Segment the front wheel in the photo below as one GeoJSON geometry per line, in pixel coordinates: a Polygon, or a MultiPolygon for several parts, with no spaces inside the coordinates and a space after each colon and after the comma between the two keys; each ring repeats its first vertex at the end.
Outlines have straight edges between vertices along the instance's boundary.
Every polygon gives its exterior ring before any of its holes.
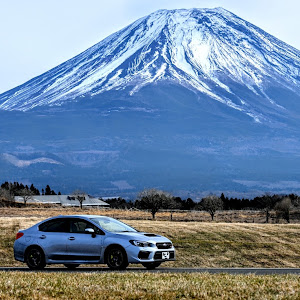
{"type": "Polygon", "coordinates": [[[80,266],[80,264],[64,264],[65,267],[71,270],[73,270],[80,266]]]}
{"type": "Polygon", "coordinates": [[[142,263],[143,266],[148,270],[152,270],[158,267],[159,265],[160,267],[161,262],[151,262],[149,263],[142,263]]]}
{"type": "Polygon", "coordinates": [[[120,247],[113,247],[109,249],[108,249],[106,253],[106,261],[109,268],[113,270],[123,270],[127,268],[128,264],[127,256],[125,250],[124,250],[120,247]]]}
{"type": "Polygon", "coordinates": [[[29,249],[26,254],[26,262],[28,266],[31,270],[40,270],[44,268],[46,266],[44,253],[43,252],[40,248],[37,247],[33,247],[29,249]]]}

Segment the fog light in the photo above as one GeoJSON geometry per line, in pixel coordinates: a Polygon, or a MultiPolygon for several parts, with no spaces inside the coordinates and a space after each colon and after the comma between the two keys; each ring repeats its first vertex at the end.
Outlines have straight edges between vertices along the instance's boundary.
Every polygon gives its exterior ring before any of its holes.
{"type": "Polygon", "coordinates": [[[148,259],[150,254],[150,252],[148,251],[140,251],[138,255],[138,258],[141,259],[148,259]]]}

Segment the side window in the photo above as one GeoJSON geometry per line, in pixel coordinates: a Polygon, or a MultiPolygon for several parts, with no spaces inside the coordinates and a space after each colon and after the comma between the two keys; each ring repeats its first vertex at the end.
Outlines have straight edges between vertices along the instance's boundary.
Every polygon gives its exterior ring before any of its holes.
{"type": "Polygon", "coordinates": [[[98,234],[102,234],[102,232],[99,228],[92,224],[87,221],[79,219],[72,219],[71,222],[71,226],[70,226],[72,234],[73,233],[86,233],[85,230],[85,229],[90,228],[94,229],[95,233],[98,234]]]}
{"type": "Polygon", "coordinates": [[[41,224],[40,226],[39,224],[39,230],[45,232],[70,232],[70,230],[69,221],[65,219],[54,219],[41,224]]]}

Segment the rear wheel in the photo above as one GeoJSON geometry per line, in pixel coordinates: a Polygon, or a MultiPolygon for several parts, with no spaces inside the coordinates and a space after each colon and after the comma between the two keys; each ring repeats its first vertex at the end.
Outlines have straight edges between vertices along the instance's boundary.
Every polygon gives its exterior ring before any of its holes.
{"type": "Polygon", "coordinates": [[[159,265],[160,267],[161,262],[151,262],[149,263],[142,263],[143,266],[148,270],[152,270],[158,267],[159,265]]]}
{"type": "Polygon", "coordinates": [[[113,270],[124,270],[128,266],[128,262],[127,257],[125,250],[120,247],[115,246],[110,248],[109,248],[106,253],[106,261],[109,268],[113,270]]]}
{"type": "Polygon", "coordinates": [[[29,249],[26,254],[26,262],[29,268],[33,270],[39,270],[43,269],[46,265],[45,261],[45,257],[43,251],[38,247],[33,247],[29,249]]]}
{"type": "Polygon", "coordinates": [[[73,270],[80,266],[80,264],[64,264],[65,267],[71,270],[73,270]]]}

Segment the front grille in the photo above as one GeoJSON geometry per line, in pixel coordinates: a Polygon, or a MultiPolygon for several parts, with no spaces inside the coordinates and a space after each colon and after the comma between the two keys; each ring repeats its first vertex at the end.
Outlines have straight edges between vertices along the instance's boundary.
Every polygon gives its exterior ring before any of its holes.
{"type": "Polygon", "coordinates": [[[157,248],[160,249],[168,249],[172,248],[172,243],[168,242],[163,242],[165,243],[156,243],[157,248]]]}
{"type": "MultiPolygon", "coordinates": [[[[154,259],[162,259],[162,252],[156,252],[154,256],[154,259]]],[[[170,255],[169,259],[174,259],[175,255],[174,251],[169,251],[170,255]]]]}

